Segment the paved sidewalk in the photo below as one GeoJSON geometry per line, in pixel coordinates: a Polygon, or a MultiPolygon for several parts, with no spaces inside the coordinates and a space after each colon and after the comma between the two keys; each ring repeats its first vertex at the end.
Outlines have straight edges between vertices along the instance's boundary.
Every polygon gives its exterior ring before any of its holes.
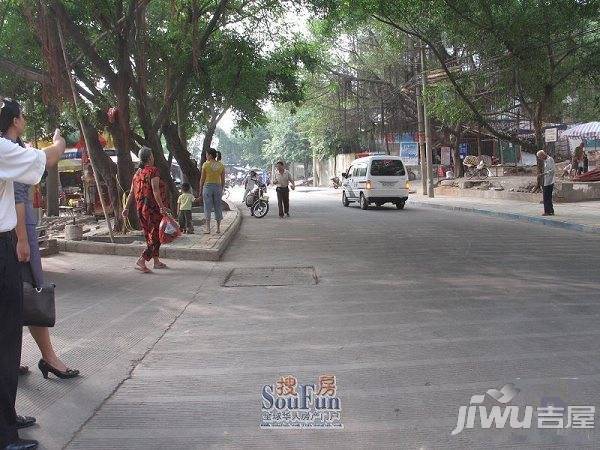
{"type": "Polygon", "coordinates": [[[569,203],[554,203],[556,216],[542,216],[543,205],[529,202],[472,198],[464,198],[437,196],[432,200],[418,192],[409,196],[409,205],[416,205],[449,210],[471,212],[502,218],[516,220],[578,231],[593,233],[600,233],[600,201],[569,203]]]}
{"type": "Polygon", "coordinates": [[[22,364],[30,366],[31,373],[20,378],[17,405],[20,414],[37,416],[38,425],[20,432],[21,437],[40,439],[42,449],[54,450],[63,448],[76,432],[115,391],[173,323],[202,292],[202,287],[215,271],[215,263],[165,260],[170,268],[145,275],[134,270],[135,258],[87,254],[62,253],[43,260],[46,280],[56,284],[57,324],[50,331],[54,347],[66,364],[81,371],[82,376],[71,380],[60,380],[51,375],[49,380],[44,380],[36,366],[41,354],[28,331],[24,329],[22,364]]]}
{"type": "MultiPolygon", "coordinates": [[[[221,234],[216,235],[214,223],[211,235],[203,234],[204,224],[200,222],[200,214],[194,213],[195,224],[195,234],[183,234],[172,243],[162,245],[160,251],[161,257],[167,258],[193,260],[198,261],[202,260],[211,261],[219,260],[238,230],[241,222],[241,216],[239,208],[235,207],[230,211],[225,211],[221,225],[221,234]]],[[[109,243],[106,228],[104,228],[104,233],[89,240],[75,241],[58,239],[59,251],[125,256],[137,256],[145,249],[144,237],[141,231],[135,231],[125,235],[115,236],[116,243],[109,243]]]]}

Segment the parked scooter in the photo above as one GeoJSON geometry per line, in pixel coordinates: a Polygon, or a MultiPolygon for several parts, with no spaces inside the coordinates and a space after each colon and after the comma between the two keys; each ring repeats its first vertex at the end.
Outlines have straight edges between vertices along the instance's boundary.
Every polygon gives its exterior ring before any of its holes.
{"type": "Polygon", "coordinates": [[[465,168],[465,177],[469,179],[476,178],[486,178],[492,176],[491,171],[487,167],[483,159],[480,159],[472,155],[468,155],[463,161],[463,164],[465,168]]]}
{"type": "Polygon", "coordinates": [[[268,213],[269,209],[269,205],[267,191],[267,187],[265,183],[259,182],[256,188],[247,194],[246,198],[244,199],[247,207],[250,208],[251,215],[258,218],[263,218],[268,213]]]}

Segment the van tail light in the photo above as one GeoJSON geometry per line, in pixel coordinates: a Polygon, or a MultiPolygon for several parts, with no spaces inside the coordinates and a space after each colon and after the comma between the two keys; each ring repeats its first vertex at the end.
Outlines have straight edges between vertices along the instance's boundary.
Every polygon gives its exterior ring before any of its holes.
{"type": "Polygon", "coordinates": [[[405,188],[409,190],[410,190],[411,186],[411,185],[410,181],[406,181],[405,184],[405,188]]]}
{"type": "Polygon", "coordinates": [[[365,185],[365,189],[372,189],[372,182],[369,180],[367,180],[365,185]]]}

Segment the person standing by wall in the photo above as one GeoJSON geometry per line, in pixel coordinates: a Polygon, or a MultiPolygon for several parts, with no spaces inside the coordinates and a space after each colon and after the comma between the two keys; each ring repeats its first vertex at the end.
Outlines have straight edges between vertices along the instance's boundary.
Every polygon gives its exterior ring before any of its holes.
{"type": "Polygon", "coordinates": [[[279,218],[289,217],[289,198],[290,186],[293,191],[295,188],[295,183],[293,178],[289,171],[285,167],[284,162],[280,161],[276,163],[276,170],[274,176],[273,184],[276,185],[276,190],[278,201],[279,218]]]}
{"type": "Polygon", "coordinates": [[[222,195],[225,182],[225,171],[224,166],[221,162],[216,160],[217,156],[217,151],[212,148],[207,151],[207,161],[202,165],[200,185],[199,186],[199,194],[202,198],[204,207],[206,225],[205,234],[210,234],[211,230],[211,213],[214,210],[217,227],[216,234],[221,234],[220,226],[223,217],[222,206],[222,195]]]}
{"type": "Polygon", "coordinates": [[[543,178],[540,181],[542,185],[543,189],[544,216],[554,215],[553,201],[552,198],[554,185],[555,169],[555,163],[553,158],[547,154],[544,150],[539,150],[536,155],[539,159],[543,161],[544,165],[544,172],[539,175],[543,178]]]}
{"type": "MultiPolygon", "coordinates": [[[[54,167],[67,147],[58,129],[53,138],[53,144],[42,151],[30,148],[25,148],[7,139],[0,137],[0,318],[0,448],[8,448],[14,450],[26,450],[38,448],[38,441],[18,439],[17,420],[15,405],[21,351],[23,316],[23,290],[21,272],[18,262],[14,245],[14,232],[17,222],[13,184],[15,181],[30,185],[39,183],[46,167],[54,167]]],[[[1,101],[0,110],[4,108],[5,102],[1,101]]]]}

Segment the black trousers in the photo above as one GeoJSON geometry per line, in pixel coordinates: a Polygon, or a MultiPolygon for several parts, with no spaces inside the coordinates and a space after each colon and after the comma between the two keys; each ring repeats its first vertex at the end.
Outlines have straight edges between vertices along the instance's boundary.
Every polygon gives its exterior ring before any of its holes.
{"type": "Polygon", "coordinates": [[[544,186],[543,189],[543,193],[544,213],[547,214],[554,214],[553,204],[552,197],[554,184],[550,184],[552,185],[544,186]]]}
{"type": "Polygon", "coordinates": [[[5,233],[0,235],[0,448],[4,448],[9,443],[17,439],[15,404],[17,388],[18,372],[21,356],[23,297],[21,272],[17,261],[12,237],[5,233]]]}
{"type": "Polygon", "coordinates": [[[182,231],[190,232],[194,232],[194,228],[192,218],[192,211],[190,210],[181,210],[179,213],[178,219],[179,225],[182,231]]]}
{"type": "Polygon", "coordinates": [[[278,204],[279,216],[283,218],[284,214],[289,214],[289,187],[277,187],[276,190],[277,194],[278,204]]]}

